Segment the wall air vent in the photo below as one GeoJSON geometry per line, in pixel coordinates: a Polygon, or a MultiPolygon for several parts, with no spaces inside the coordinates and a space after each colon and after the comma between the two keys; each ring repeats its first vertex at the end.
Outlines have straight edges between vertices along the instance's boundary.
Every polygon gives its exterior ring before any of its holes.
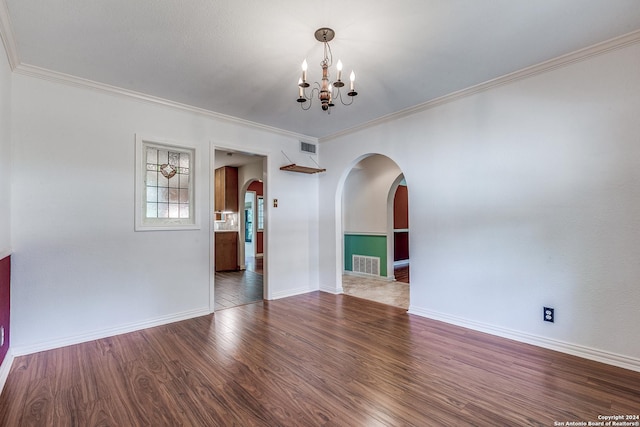
{"type": "Polygon", "coordinates": [[[314,144],[309,143],[300,141],[300,151],[305,153],[312,154],[316,155],[316,145],[314,144]]]}
{"type": "Polygon", "coordinates": [[[355,273],[370,275],[375,276],[380,276],[380,257],[375,257],[360,255],[352,254],[352,271],[355,273]]]}

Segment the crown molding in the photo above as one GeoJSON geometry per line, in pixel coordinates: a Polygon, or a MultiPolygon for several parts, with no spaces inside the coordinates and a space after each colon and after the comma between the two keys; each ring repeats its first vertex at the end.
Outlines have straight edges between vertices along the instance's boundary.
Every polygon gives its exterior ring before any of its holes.
{"type": "Polygon", "coordinates": [[[317,138],[310,136],[223,114],[154,96],[109,85],[27,64],[21,63],[7,5],[5,0],[0,0],[0,37],[3,43],[11,70],[19,74],[78,87],[88,88],[113,95],[117,95],[135,99],[145,102],[168,107],[224,121],[245,127],[298,139],[310,140],[317,143],[317,138]]]}
{"type": "Polygon", "coordinates": [[[17,47],[7,6],[5,0],[0,0],[0,37],[3,43],[11,70],[15,70],[20,62],[17,50],[17,47]]]}
{"type": "Polygon", "coordinates": [[[377,125],[409,116],[482,92],[570,65],[597,56],[640,42],[640,29],[626,34],[552,59],[487,81],[434,99],[378,118],[348,129],[318,139],[320,143],[358,132],[377,125]]]}
{"type": "Polygon", "coordinates": [[[82,88],[86,88],[111,95],[123,97],[188,112],[238,125],[255,130],[260,130],[297,139],[311,140],[317,142],[317,138],[302,134],[270,126],[201,108],[138,92],[70,75],[27,64],[20,64],[13,70],[18,74],[67,85],[82,88]]]}

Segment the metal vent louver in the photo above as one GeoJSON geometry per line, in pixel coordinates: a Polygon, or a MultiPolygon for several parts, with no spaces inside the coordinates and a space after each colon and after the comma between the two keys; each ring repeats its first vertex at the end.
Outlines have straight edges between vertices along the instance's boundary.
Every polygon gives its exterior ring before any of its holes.
{"type": "Polygon", "coordinates": [[[352,272],[357,273],[375,276],[380,276],[380,257],[375,257],[360,255],[352,254],[352,272]]]}
{"type": "Polygon", "coordinates": [[[312,154],[316,154],[316,145],[310,143],[300,141],[300,151],[306,153],[312,154]]]}

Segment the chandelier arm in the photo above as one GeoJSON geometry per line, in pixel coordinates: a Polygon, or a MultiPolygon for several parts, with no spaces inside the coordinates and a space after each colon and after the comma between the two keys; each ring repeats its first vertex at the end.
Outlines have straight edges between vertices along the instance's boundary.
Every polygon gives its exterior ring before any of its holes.
{"type": "Polygon", "coordinates": [[[301,109],[306,111],[310,109],[312,104],[312,102],[309,102],[309,104],[305,109],[304,104],[307,104],[305,103],[300,103],[301,109]]]}
{"type": "Polygon", "coordinates": [[[313,82],[316,87],[310,89],[309,95],[307,97],[306,90],[303,92],[304,96],[305,99],[309,101],[309,105],[305,108],[303,105],[307,103],[300,103],[302,109],[306,111],[310,109],[313,104],[313,101],[314,97],[319,97],[320,88],[319,84],[317,82],[313,82]],[[315,92],[315,96],[314,95],[315,92]]]}
{"type": "Polygon", "coordinates": [[[342,97],[342,93],[338,91],[338,97],[343,105],[348,106],[352,104],[354,100],[354,97],[350,95],[351,101],[347,103],[344,102],[342,97]]]}

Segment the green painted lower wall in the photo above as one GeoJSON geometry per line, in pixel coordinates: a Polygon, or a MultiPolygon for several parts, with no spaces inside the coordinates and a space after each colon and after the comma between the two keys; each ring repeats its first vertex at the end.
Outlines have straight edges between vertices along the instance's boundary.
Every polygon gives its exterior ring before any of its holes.
{"type": "Polygon", "coordinates": [[[387,237],[378,235],[344,234],[344,268],[348,271],[352,271],[352,255],[357,255],[374,256],[380,258],[380,274],[383,278],[387,276],[387,237]]]}

